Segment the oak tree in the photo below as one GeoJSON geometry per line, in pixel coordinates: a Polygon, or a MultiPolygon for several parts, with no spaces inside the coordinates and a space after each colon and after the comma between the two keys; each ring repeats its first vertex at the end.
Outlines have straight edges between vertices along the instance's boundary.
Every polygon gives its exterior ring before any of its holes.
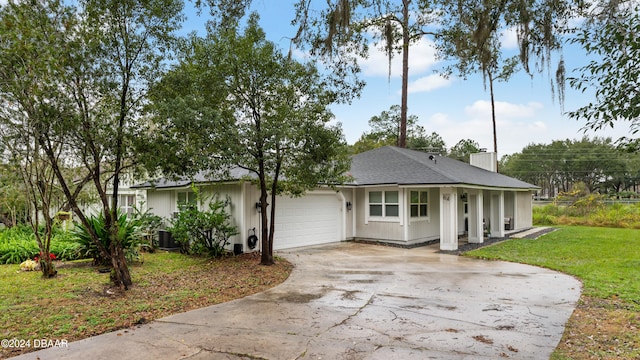
{"type": "Polygon", "coordinates": [[[289,58],[268,39],[258,24],[258,17],[252,13],[243,32],[237,24],[217,28],[209,27],[206,37],[191,35],[183,45],[179,61],[158,85],[152,94],[152,109],[156,123],[156,132],[160,138],[157,143],[176,150],[173,161],[159,164],[166,173],[192,174],[197,171],[208,170],[211,176],[221,180],[231,168],[238,167],[250,173],[246,180],[255,182],[260,191],[259,205],[261,218],[262,265],[273,264],[273,245],[277,238],[275,230],[277,196],[281,194],[299,195],[322,184],[330,186],[342,180],[348,164],[344,141],[339,124],[331,124],[333,117],[327,106],[339,99],[339,95],[311,63],[300,63],[289,58]]]}

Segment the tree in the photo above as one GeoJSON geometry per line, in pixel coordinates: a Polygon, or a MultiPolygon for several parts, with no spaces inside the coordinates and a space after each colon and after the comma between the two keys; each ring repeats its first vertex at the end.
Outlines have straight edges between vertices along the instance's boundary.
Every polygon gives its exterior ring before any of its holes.
{"type": "Polygon", "coordinates": [[[502,161],[503,173],[540,186],[543,194],[553,197],[559,192],[570,192],[576,184],[581,183],[587,192],[618,193],[623,190],[635,188],[636,174],[629,156],[615,147],[609,138],[604,139],[600,138],[589,139],[585,137],[580,140],[557,140],[548,145],[536,144],[531,144],[524,148],[522,152],[514,154],[502,161]]]}
{"type": "MultiPolygon", "coordinates": [[[[357,154],[369,150],[388,145],[392,145],[399,146],[402,120],[401,111],[401,106],[397,105],[392,105],[388,111],[384,111],[378,116],[374,116],[369,120],[370,132],[365,132],[356,143],[352,146],[352,152],[357,154]]],[[[417,124],[419,118],[413,114],[407,117],[407,126],[406,147],[411,149],[442,154],[446,154],[446,146],[444,141],[440,135],[434,132],[428,135],[423,127],[417,124]]]]}
{"type": "Polygon", "coordinates": [[[50,144],[46,143],[46,138],[50,130],[61,117],[66,115],[66,99],[59,95],[58,87],[59,83],[52,72],[62,67],[61,61],[66,21],[72,21],[71,15],[61,4],[53,3],[16,4],[10,1],[0,14],[0,33],[2,37],[0,53],[0,132],[4,149],[2,161],[19,174],[23,184],[30,214],[30,222],[40,250],[40,266],[44,278],[54,277],[57,273],[49,254],[53,228],[53,199],[55,180],[54,170],[49,158],[59,158],[64,148],[60,143],[50,144]],[[42,61],[49,58],[52,62],[42,61]]]}
{"type": "Polygon", "coordinates": [[[435,132],[430,133],[428,136],[426,132],[423,127],[419,127],[413,137],[409,138],[408,147],[409,148],[426,152],[444,155],[447,153],[447,149],[446,144],[442,137],[435,132]]]}
{"type": "MultiPolygon", "coordinates": [[[[622,122],[629,122],[630,134],[637,134],[640,129],[640,92],[637,85],[640,74],[640,42],[638,38],[638,29],[640,29],[640,15],[637,3],[630,1],[615,2],[601,1],[593,10],[589,20],[577,37],[573,41],[583,47],[589,55],[593,55],[593,60],[580,69],[580,76],[569,79],[569,83],[574,88],[583,92],[589,92],[595,89],[595,101],[569,113],[570,117],[580,121],[586,121],[585,129],[599,130],[606,127],[611,127],[622,122]]],[[[638,139],[622,138],[621,140],[631,143],[636,152],[638,148],[638,139]]]]}
{"type": "Polygon", "coordinates": [[[165,171],[192,173],[198,170],[207,170],[213,176],[223,177],[230,168],[239,167],[253,174],[246,180],[255,182],[260,190],[260,199],[262,255],[261,264],[268,265],[273,264],[273,246],[275,238],[276,200],[279,194],[299,195],[322,184],[332,185],[341,181],[348,167],[345,144],[339,125],[333,126],[328,124],[333,118],[327,106],[337,100],[338,95],[312,64],[302,64],[288,58],[272,43],[266,40],[264,32],[258,27],[258,16],[251,14],[243,33],[239,33],[237,24],[227,28],[213,29],[209,27],[207,37],[201,38],[192,34],[182,47],[181,60],[159,83],[152,96],[156,133],[162,137],[159,141],[164,146],[180,145],[174,160],[178,163],[152,164],[164,165],[165,171]]]}
{"type": "MultiPolygon", "coordinates": [[[[367,58],[370,38],[364,34],[372,34],[375,45],[384,48],[389,60],[389,77],[391,73],[391,59],[399,53],[402,57],[402,75],[400,117],[400,128],[398,142],[399,147],[407,147],[409,49],[411,44],[426,36],[437,36],[436,32],[431,31],[427,26],[435,25],[438,17],[435,4],[425,1],[403,0],[401,2],[386,0],[356,1],[343,0],[327,1],[327,8],[315,13],[311,8],[312,2],[307,0],[300,0],[297,5],[297,16],[293,23],[299,25],[299,30],[292,42],[300,47],[310,46],[311,53],[324,59],[328,65],[345,80],[352,78],[357,79],[356,75],[359,70],[357,58],[367,58]]],[[[363,85],[354,79],[358,85],[358,89],[363,85]]]]}
{"type": "MultiPolygon", "coordinates": [[[[388,111],[382,111],[380,115],[373,116],[368,123],[371,129],[369,132],[365,132],[353,146],[353,153],[359,153],[383,146],[388,145],[399,146],[400,141],[401,109],[400,105],[392,105],[388,111]]],[[[417,124],[418,118],[414,114],[407,117],[407,137],[410,144],[415,137],[420,136],[424,133],[424,129],[417,124]]]]}
{"type": "Polygon", "coordinates": [[[135,165],[137,155],[132,149],[140,135],[140,110],[148,84],[159,76],[171,38],[171,32],[177,28],[183,3],[177,0],[123,1],[80,1],[81,8],[70,7],[57,0],[41,0],[28,3],[8,3],[2,16],[4,26],[0,57],[0,99],[9,111],[2,113],[6,125],[10,127],[13,113],[25,117],[26,133],[33,135],[37,150],[41,151],[66,199],[104,257],[111,260],[114,283],[126,290],[132,283],[119,236],[117,217],[119,180],[123,171],[135,165]],[[108,250],[101,244],[78,203],[77,198],[85,185],[90,183],[97,192],[112,241],[108,250]],[[110,199],[107,195],[108,187],[113,191],[110,199]]]}
{"type": "Polygon", "coordinates": [[[7,227],[11,227],[21,223],[26,223],[28,219],[27,199],[25,193],[24,184],[18,172],[7,164],[4,164],[0,166],[0,223],[4,223],[7,227]]]}
{"type": "Polygon", "coordinates": [[[476,153],[480,151],[480,146],[475,140],[467,139],[461,140],[449,150],[449,157],[468,163],[470,162],[470,154],[476,153]]]}
{"type": "MultiPolygon", "coordinates": [[[[482,59],[482,64],[490,64],[498,55],[487,49],[496,50],[495,43],[488,47],[482,44],[489,44],[499,29],[514,27],[518,30],[519,58],[526,72],[530,72],[530,57],[535,57],[541,70],[546,69],[551,56],[551,51],[559,47],[558,34],[566,30],[568,20],[581,8],[570,1],[558,0],[521,1],[515,0],[463,2],[415,0],[367,0],[357,1],[341,0],[327,1],[327,7],[320,10],[312,10],[312,1],[300,0],[297,5],[297,16],[294,23],[301,27],[292,41],[299,46],[308,46],[312,54],[320,57],[341,73],[342,78],[349,79],[344,73],[352,74],[358,71],[357,60],[367,56],[370,38],[367,34],[373,34],[375,44],[384,47],[390,59],[397,54],[402,54],[402,89],[400,146],[405,147],[406,127],[409,44],[427,36],[438,42],[457,41],[462,32],[466,32],[467,40],[472,40],[474,49],[483,51],[465,52],[476,60],[482,59]],[[454,32],[457,37],[446,36],[454,32]]],[[[559,84],[564,82],[564,69],[561,61],[557,74],[559,84]]],[[[500,73],[492,71],[493,76],[500,73]]]]}
{"type": "MultiPolygon", "coordinates": [[[[446,26],[438,40],[438,47],[443,55],[456,61],[447,71],[455,70],[465,78],[474,71],[482,74],[486,90],[488,82],[492,113],[493,135],[493,151],[498,153],[494,85],[494,81],[507,81],[518,69],[520,63],[528,74],[533,73],[529,63],[530,53],[537,57],[538,72],[550,69],[551,53],[562,48],[561,36],[569,30],[568,20],[582,11],[581,4],[558,0],[550,1],[533,1],[529,2],[498,0],[475,0],[465,2],[453,2],[446,6],[445,24],[452,24],[446,26]],[[503,58],[502,39],[503,32],[516,28],[520,50],[517,56],[503,58]]],[[[557,85],[560,104],[564,103],[564,61],[560,57],[555,80],[550,82],[552,95],[557,85]]]]}
{"type": "MultiPolygon", "coordinates": [[[[21,122],[23,126],[19,128],[24,132],[18,133],[9,133],[5,131],[1,131],[3,139],[12,139],[6,143],[11,150],[11,167],[20,175],[27,203],[27,209],[30,213],[29,219],[40,253],[38,260],[43,278],[50,278],[55,277],[57,273],[50,254],[51,242],[53,235],[54,213],[53,199],[55,192],[55,177],[51,168],[45,158],[45,154],[40,149],[36,138],[41,135],[30,130],[26,124],[30,118],[15,114],[14,123],[21,122]]],[[[61,149],[56,149],[58,154],[61,149]]]]}
{"type": "Polygon", "coordinates": [[[489,86],[493,131],[493,151],[498,153],[497,140],[497,132],[495,110],[494,81],[507,81],[517,69],[518,58],[514,56],[506,59],[502,58],[500,36],[498,29],[500,21],[500,13],[506,2],[492,3],[485,1],[478,1],[474,4],[465,3],[464,6],[457,5],[454,17],[458,21],[444,32],[442,37],[446,39],[439,41],[441,53],[445,56],[452,58],[456,61],[454,65],[450,66],[448,72],[456,69],[459,74],[465,78],[471,73],[480,72],[483,77],[485,89],[489,86]]]}

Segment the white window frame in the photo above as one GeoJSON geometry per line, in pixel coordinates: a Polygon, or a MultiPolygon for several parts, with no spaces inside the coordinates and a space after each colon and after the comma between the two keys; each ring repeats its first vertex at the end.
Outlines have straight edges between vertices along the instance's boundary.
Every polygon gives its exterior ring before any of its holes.
{"type": "Polygon", "coordinates": [[[366,193],[366,207],[367,221],[380,222],[400,222],[402,214],[402,192],[398,189],[369,189],[366,193]],[[376,192],[381,193],[381,203],[370,203],[370,193],[374,193],[376,192]],[[382,215],[371,215],[370,210],[372,205],[380,205],[382,208],[382,215]],[[393,206],[393,205],[397,206],[397,215],[389,216],[386,215],[387,210],[387,206],[393,206]],[[397,202],[387,202],[387,197],[386,193],[393,192],[397,193],[397,202]]]}
{"type": "MultiPolygon", "coordinates": [[[[136,194],[125,193],[125,194],[120,193],[116,196],[118,196],[118,209],[121,213],[126,214],[128,218],[133,215],[136,204],[136,194]],[[133,200],[130,206],[128,201],[131,197],[133,200]]],[[[109,196],[109,202],[110,206],[113,206],[112,196],[109,196]]]]}
{"type": "Polygon", "coordinates": [[[409,189],[408,192],[408,216],[411,222],[426,221],[430,221],[430,216],[431,212],[429,206],[430,202],[429,200],[430,194],[429,190],[425,189],[409,189]],[[418,206],[418,216],[411,216],[411,210],[412,206],[418,206]],[[412,202],[412,192],[418,192],[418,202],[416,203],[412,202]],[[426,206],[426,215],[420,215],[420,208],[422,205],[426,206]],[[421,202],[421,196],[422,192],[426,194],[426,202],[421,202]]]}

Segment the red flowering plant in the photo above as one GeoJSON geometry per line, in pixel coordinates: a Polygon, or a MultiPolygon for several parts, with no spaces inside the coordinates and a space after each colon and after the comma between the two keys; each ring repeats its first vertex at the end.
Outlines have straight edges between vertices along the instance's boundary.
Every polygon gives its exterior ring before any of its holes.
{"type": "MultiPolygon", "coordinates": [[[[34,259],[35,262],[39,262],[41,255],[42,257],[42,252],[40,252],[34,259]]],[[[50,260],[56,260],[56,255],[53,253],[49,253],[50,260]]]]}

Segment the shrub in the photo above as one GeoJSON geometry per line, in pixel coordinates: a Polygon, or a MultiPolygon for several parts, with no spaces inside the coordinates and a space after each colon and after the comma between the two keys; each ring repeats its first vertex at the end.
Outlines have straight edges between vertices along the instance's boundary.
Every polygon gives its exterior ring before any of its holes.
{"type": "Polygon", "coordinates": [[[592,194],[575,199],[571,206],[566,207],[555,205],[549,205],[542,207],[533,207],[533,225],[581,225],[620,228],[640,228],[640,203],[632,204],[614,203],[610,205],[605,205],[602,196],[592,194]]]}
{"type": "MultiPolygon", "coordinates": [[[[140,240],[138,230],[139,222],[135,219],[128,219],[127,215],[122,213],[118,212],[117,216],[118,228],[118,240],[121,241],[122,247],[125,252],[125,256],[128,262],[140,260],[140,255],[138,251],[140,240]]],[[[100,252],[97,245],[93,241],[87,228],[78,223],[72,231],[76,241],[79,245],[79,249],[80,254],[93,259],[94,264],[100,265],[111,266],[110,260],[104,257],[100,252]]],[[[92,216],[87,219],[91,227],[98,237],[103,247],[109,250],[111,243],[111,238],[105,223],[105,216],[101,213],[97,216],[92,216]]]]}
{"type": "MultiPolygon", "coordinates": [[[[19,264],[25,260],[32,259],[40,253],[32,228],[29,226],[22,225],[0,231],[0,264],[19,264]]],[[[63,230],[56,226],[53,229],[53,237],[51,241],[51,245],[50,252],[56,254],[58,260],[75,260],[81,258],[79,251],[79,246],[73,239],[70,233],[63,230]]]]}
{"type": "Polygon", "coordinates": [[[229,244],[229,238],[234,235],[238,234],[236,226],[229,225],[231,216],[225,211],[228,201],[222,201],[216,200],[209,202],[209,211],[200,211],[194,206],[181,206],[180,211],[175,219],[172,220],[169,230],[175,240],[180,246],[181,252],[192,254],[200,254],[207,253],[211,256],[216,257],[220,256],[225,253],[225,246],[229,244]]]}
{"type": "Polygon", "coordinates": [[[20,225],[0,231],[0,264],[19,264],[26,260],[31,259],[40,252],[36,242],[32,229],[28,226],[20,225]]]}
{"type": "Polygon", "coordinates": [[[40,251],[34,239],[27,240],[21,239],[11,240],[0,243],[0,264],[19,264],[24,261],[29,259],[33,259],[40,251]]]}
{"type": "Polygon", "coordinates": [[[72,239],[67,240],[67,239],[56,237],[51,241],[51,252],[56,254],[58,260],[66,261],[75,260],[81,259],[86,257],[81,255],[80,245],[72,239]]]}
{"type": "Polygon", "coordinates": [[[139,237],[140,247],[143,251],[154,252],[158,245],[158,231],[163,224],[163,219],[159,216],[153,214],[148,210],[142,213],[139,209],[135,209],[134,217],[138,224],[135,236],[139,237]]]}

